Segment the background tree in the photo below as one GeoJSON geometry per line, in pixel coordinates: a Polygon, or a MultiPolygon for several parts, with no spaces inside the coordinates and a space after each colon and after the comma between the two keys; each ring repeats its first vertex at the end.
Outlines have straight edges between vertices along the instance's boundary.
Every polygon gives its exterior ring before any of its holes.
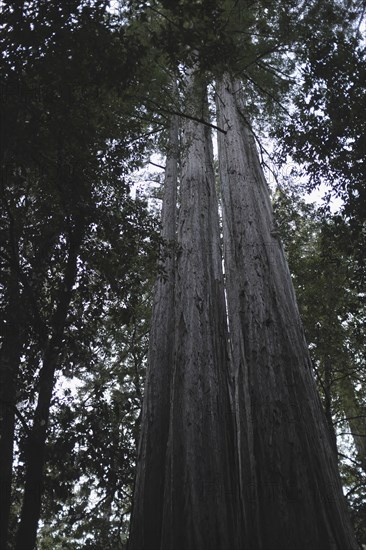
{"type": "MultiPolygon", "coordinates": [[[[66,337],[91,322],[94,330],[98,329],[96,315],[106,315],[109,300],[119,298],[122,310],[133,307],[133,293],[142,274],[134,275],[137,254],[146,253],[150,247],[152,226],[144,202],[131,200],[126,174],[140,163],[142,150],[147,141],[140,138],[149,124],[128,95],[135,84],[140,87],[137,58],[142,60],[146,50],[126,27],[115,27],[105,2],[70,2],[62,9],[55,3],[34,2],[30,5],[13,6],[3,2],[1,45],[6,53],[2,61],[3,88],[1,150],[2,180],[1,198],[2,236],[2,305],[5,317],[1,351],[2,431],[2,514],[1,523],[2,548],[6,548],[11,492],[12,455],[16,413],[22,420],[27,441],[22,451],[25,461],[26,479],[18,546],[33,548],[40,508],[47,427],[56,371],[71,350],[64,347],[66,337]],[[87,288],[102,282],[102,291],[91,297],[87,288]],[[80,318],[82,308],[87,312],[80,318]]],[[[81,332],[85,348],[93,338],[93,330],[81,332]]]]}
{"type": "Polygon", "coordinates": [[[319,188],[320,184],[327,185],[328,200],[335,197],[342,200],[342,216],[348,220],[348,231],[352,233],[349,245],[349,254],[353,254],[359,266],[357,277],[362,286],[364,279],[364,255],[365,191],[364,187],[365,173],[365,122],[363,114],[365,103],[365,48],[360,34],[356,31],[350,35],[339,31],[330,36],[322,36],[316,41],[310,41],[305,49],[304,62],[301,71],[301,77],[293,95],[294,113],[291,119],[276,132],[282,146],[282,154],[289,155],[301,166],[297,169],[309,178],[309,189],[319,188]]]}
{"type": "MultiPolygon", "coordinates": [[[[269,354],[268,364],[270,365],[275,356],[279,358],[279,364],[283,366],[282,374],[286,383],[281,384],[283,392],[280,400],[280,410],[285,413],[286,420],[279,419],[280,431],[285,440],[287,436],[293,445],[294,441],[286,419],[293,419],[293,413],[295,413],[296,423],[301,423],[299,411],[296,413],[296,405],[292,403],[288,383],[292,375],[296,377],[297,384],[292,380],[291,388],[303,396],[304,392],[309,392],[309,397],[305,401],[310,404],[309,415],[313,417],[313,435],[308,434],[308,440],[306,437],[302,443],[298,441],[298,448],[303,450],[304,446],[309,450],[309,441],[318,441],[313,448],[314,452],[318,452],[323,455],[319,462],[323,464],[323,472],[319,475],[315,462],[312,467],[310,474],[308,469],[309,464],[307,460],[301,467],[299,462],[299,470],[293,479],[298,475],[299,487],[301,484],[300,480],[307,478],[300,472],[301,468],[309,474],[309,483],[305,483],[306,489],[302,486],[306,498],[302,500],[297,496],[298,502],[307,507],[307,512],[298,515],[301,516],[303,536],[300,537],[294,534],[293,539],[285,539],[283,533],[289,529],[284,528],[284,524],[288,521],[288,526],[294,524],[294,518],[286,517],[286,514],[278,515],[278,508],[264,496],[271,482],[273,482],[273,468],[277,468],[273,465],[283,450],[281,442],[276,450],[270,449],[269,454],[273,450],[272,460],[267,461],[271,463],[267,479],[263,480],[265,476],[258,473],[254,480],[255,488],[257,487],[257,481],[261,489],[255,494],[259,504],[263,498],[268,507],[268,514],[258,514],[254,510],[254,517],[259,517],[259,522],[263,522],[260,530],[265,538],[265,545],[276,544],[281,548],[288,543],[292,547],[297,545],[299,548],[302,545],[330,545],[335,544],[340,547],[348,545],[355,548],[355,543],[352,538],[350,526],[346,518],[346,510],[338,481],[337,466],[336,465],[333,447],[325,420],[316,397],[309,356],[304,344],[296,303],[292,294],[291,283],[284,259],[275,254],[276,272],[272,281],[268,274],[268,265],[271,265],[271,261],[261,249],[261,252],[254,256],[247,254],[247,258],[243,260],[242,268],[245,265],[246,269],[239,269],[236,264],[232,271],[236,271],[252,273],[252,278],[248,275],[248,288],[255,287],[256,274],[252,270],[256,264],[258,278],[266,281],[268,289],[273,285],[273,294],[281,296],[280,303],[293,304],[287,308],[291,313],[289,315],[293,324],[291,327],[287,324],[286,315],[280,313],[281,307],[277,302],[274,308],[270,296],[266,295],[266,290],[263,290],[262,299],[253,297],[248,289],[239,288],[243,296],[243,305],[238,317],[241,317],[238,322],[243,323],[242,318],[247,315],[248,322],[240,337],[239,336],[235,345],[238,348],[240,344],[236,343],[244,339],[246,345],[244,346],[250,355],[252,349],[253,357],[249,361],[252,368],[250,368],[251,378],[253,384],[251,390],[254,395],[257,390],[258,393],[254,400],[241,409],[243,422],[242,438],[245,446],[249,447],[245,440],[251,440],[250,428],[246,424],[245,416],[249,407],[252,405],[255,413],[258,413],[258,403],[260,403],[265,391],[264,390],[265,382],[262,387],[259,376],[253,367],[260,356],[260,353],[255,346],[259,345],[259,338],[253,329],[253,339],[249,340],[249,346],[245,340],[245,333],[250,332],[256,321],[258,322],[258,316],[260,317],[260,307],[264,304],[271,311],[271,304],[278,322],[273,324],[275,328],[283,323],[283,335],[292,334],[292,344],[286,344],[286,337],[282,343],[279,343],[274,353],[269,343],[269,354]],[[330,491],[332,493],[331,501],[334,506],[331,513],[323,503],[318,504],[316,507],[325,511],[321,519],[318,518],[318,528],[310,535],[311,529],[308,527],[315,524],[315,518],[310,519],[314,506],[314,502],[319,499],[318,487],[321,486],[323,491],[330,491]],[[283,357],[291,357],[293,361],[289,361],[298,366],[293,368],[293,372],[283,357]],[[284,295],[281,289],[286,280],[285,286],[289,294],[284,295]],[[304,370],[300,365],[308,365],[304,370]],[[338,524],[339,531],[333,527],[338,524]],[[323,446],[319,446],[319,441],[323,442],[323,446]],[[311,541],[309,537],[315,537],[311,541]],[[308,505],[305,500],[308,498],[308,505]]],[[[233,151],[227,163],[229,170],[222,170],[222,179],[226,178],[226,182],[231,180],[237,183],[232,188],[240,188],[238,184],[238,173],[252,183],[252,187],[260,188],[260,191],[252,191],[248,185],[248,197],[238,194],[234,201],[230,194],[232,190],[228,192],[228,204],[230,204],[228,219],[239,205],[250,214],[257,209],[260,215],[252,219],[253,228],[247,228],[244,222],[237,220],[238,227],[241,223],[244,228],[243,233],[239,237],[235,232],[228,230],[226,243],[230,247],[229,243],[233,234],[237,237],[237,242],[234,243],[238,246],[231,258],[238,258],[242,252],[240,249],[246,242],[248,235],[256,237],[256,228],[261,227],[261,237],[248,245],[256,246],[262,244],[263,237],[269,234],[275,239],[275,235],[272,235],[271,227],[272,223],[268,199],[265,198],[265,186],[259,170],[252,167],[258,165],[253,147],[250,151],[249,138],[240,143],[240,138],[231,142],[231,147],[227,147],[222,156],[226,155],[228,150],[233,151]],[[249,168],[247,170],[240,165],[240,156],[238,151],[243,154],[245,150],[249,168]],[[230,170],[230,177],[227,177],[227,172],[230,170]],[[262,193],[260,199],[257,194],[262,193]],[[258,184],[255,186],[254,181],[258,184]]],[[[315,9],[317,6],[315,3],[309,9],[303,10],[298,5],[292,14],[294,16],[286,19],[285,12],[280,11],[279,17],[271,6],[265,10],[266,17],[261,20],[256,12],[253,19],[246,17],[246,22],[249,36],[255,25],[252,24],[264,21],[264,26],[275,23],[275,29],[280,29],[280,37],[283,37],[283,29],[288,25],[294,33],[298,30],[303,31],[301,37],[305,36],[303,21],[307,23],[316,14],[315,9]],[[295,18],[305,16],[299,25],[295,18]]],[[[241,125],[235,122],[241,117],[247,124],[241,123],[242,134],[248,135],[248,117],[246,111],[238,113],[237,110],[228,108],[230,92],[224,90],[229,87],[227,80],[225,86],[220,88],[221,96],[226,98],[222,103],[228,110],[222,116],[220,130],[229,119],[228,129],[223,132],[229,133],[233,128],[241,125]]],[[[262,449],[272,447],[273,433],[269,433],[267,445],[259,429],[254,429],[257,432],[253,445],[258,445],[253,455],[254,459],[256,455],[262,458],[265,453],[262,449]]],[[[208,69],[199,46],[191,49],[191,58],[202,63],[200,66],[202,71],[208,69]]],[[[331,10],[328,13],[328,23],[339,29],[343,21],[331,10]]],[[[173,25],[180,25],[179,10],[172,10],[172,13],[163,12],[163,19],[168,19],[171,22],[171,15],[173,15],[173,25]]],[[[283,475],[281,467],[286,469],[286,460],[278,460],[278,471],[277,472],[280,480],[283,478],[291,479],[291,475],[283,475]]],[[[234,290],[234,298],[232,298],[233,310],[236,310],[242,296],[238,295],[238,288],[234,290]]],[[[282,490],[285,497],[280,504],[289,511],[289,491],[282,490]]],[[[276,396],[280,389],[275,385],[268,390],[268,395],[276,396]]],[[[274,101],[277,101],[269,89],[260,90],[274,101]]],[[[245,81],[249,81],[258,87],[258,82],[245,73],[245,81]]],[[[277,342],[279,340],[272,331],[272,336],[268,336],[270,342],[277,342]]],[[[294,34],[290,38],[290,44],[293,45],[296,42],[297,45],[300,43],[295,41],[294,34]]],[[[265,325],[267,327],[266,334],[271,334],[271,330],[277,330],[268,328],[271,323],[265,325]]],[[[246,38],[249,45],[258,44],[249,38],[246,38]]],[[[254,547],[260,544],[260,540],[254,538],[254,547]]],[[[222,73],[222,67],[214,67],[219,74],[222,73]]],[[[192,43],[194,43],[194,31],[190,37],[192,43]]],[[[245,402],[249,396],[246,394],[241,401],[245,402]]],[[[190,13],[190,19],[194,19],[195,14],[190,13]]],[[[276,43],[275,50],[277,54],[279,47],[276,43]]],[[[198,11],[202,17],[201,4],[198,11]]],[[[256,537],[255,523],[253,537],[256,537]]],[[[297,452],[298,456],[302,455],[302,451],[297,452]]],[[[250,378],[242,375],[249,382],[250,378]]],[[[278,368],[278,374],[281,372],[281,367],[278,368]]],[[[252,415],[257,420],[257,414],[252,415]]],[[[251,466],[248,468],[251,476],[251,466]]],[[[296,481],[290,489],[296,486],[296,481]]],[[[265,52],[259,54],[265,56],[265,52]]],[[[222,144],[224,142],[224,138],[221,139],[222,144]]],[[[235,321],[231,325],[235,327],[235,321]]],[[[245,369],[245,361],[242,361],[245,369]]],[[[249,417],[249,425],[252,423],[249,417]]],[[[186,22],[189,28],[189,21],[186,22]]],[[[253,47],[250,51],[255,51],[253,47]]],[[[267,53],[272,54],[272,50],[267,53]]],[[[264,326],[265,319],[262,320],[264,326]]],[[[245,451],[242,454],[245,457],[245,451]]]]}

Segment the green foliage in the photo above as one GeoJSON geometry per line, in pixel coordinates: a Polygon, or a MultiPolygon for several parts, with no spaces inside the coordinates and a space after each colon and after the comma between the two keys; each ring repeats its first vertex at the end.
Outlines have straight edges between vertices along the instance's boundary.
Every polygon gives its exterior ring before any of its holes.
{"type": "Polygon", "coordinates": [[[62,296],[71,243],[78,235],[77,266],[60,345],[55,351],[58,356],[58,378],[64,381],[54,395],[45,475],[44,540],[41,545],[56,547],[60,542],[84,548],[86,533],[92,533],[100,548],[121,548],[120,530],[126,531],[126,521],[120,509],[126,503],[121,493],[131,490],[137,421],[141,398],[140,378],[143,374],[142,347],[137,352],[130,343],[149,317],[136,321],[154,274],[156,250],[156,222],[148,212],[146,201],[131,198],[128,174],[143,163],[153,123],[135,94],[149,88],[144,76],[147,48],[128,25],[119,25],[107,11],[105,2],[40,2],[15,6],[10,2],[3,2],[1,43],[5,53],[1,62],[2,90],[1,166],[2,172],[0,196],[1,244],[0,307],[5,324],[10,282],[15,278],[20,282],[18,315],[22,350],[16,397],[17,411],[15,478],[12,535],[16,529],[15,517],[19,510],[28,450],[28,437],[39,389],[39,378],[46,348],[54,331],[62,296]],[[95,505],[84,523],[82,511],[98,498],[110,508],[109,516],[95,505]],[[66,379],[71,387],[80,387],[80,400],[67,388],[66,379]],[[92,396],[91,405],[83,407],[83,399],[88,390],[92,396]],[[115,524],[113,539],[107,536],[113,520],[115,524]],[[46,528],[51,524],[54,535],[46,528]]]}
{"type": "Polygon", "coordinates": [[[314,45],[309,53],[309,61],[304,70],[304,84],[295,99],[296,111],[294,119],[284,135],[287,148],[296,160],[305,163],[313,185],[318,185],[323,179],[334,186],[334,192],[344,199],[346,214],[363,216],[364,189],[365,169],[364,155],[365,145],[365,123],[363,114],[366,103],[364,84],[366,72],[366,50],[354,39],[346,40],[340,35],[335,42],[327,41],[314,45]]]}
{"type": "Polygon", "coordinates": [[[351,253],[351,247],[359,265],[358,276],[360,281],[364,281],[365,261],[364,248],[365,244],[366,202],[365,188],[366,168],[364,151],[366,147],[365,137],[366,133],[364,112],[366,107],[365,81],[366,69],[366,50],[358,37],[349,37],[342,33],[338,33],[330,39],[326,37],[309,43],[306,62],[303,68],[303,80],[293,98],[295,110],[291,120],[288,124],[277,131],[277,136],[281,141],[283,155],[289,155],[303,166],[303,173],[309,177],[309,187],[312,189],[326,183],[330,189],[329,197],[338,197],[342,199],[343,213],[349,221],[351,233],[349,247],[351,253]]]}
{"type": "Polygon", "coordinates": [[[56,544],[58,538],[70,539],[70,548],[122,548],[127,536],[128,524],[134,475],[134,466],[142,396],[142,387],[147,343],[149,303],[145,306],[142,302],[134,312],[137,317],[121,330],[117,317],[109,317],[100,328],[93,355],[85,365],[81,365],[68,384],[60,377],[59,390],[53,404],[54,416],[51,430],[47,464],[45,502],[43,520],[45,524],[40,533],[40,541],[47,546],[43,541],[46,536],[56,544]]]}

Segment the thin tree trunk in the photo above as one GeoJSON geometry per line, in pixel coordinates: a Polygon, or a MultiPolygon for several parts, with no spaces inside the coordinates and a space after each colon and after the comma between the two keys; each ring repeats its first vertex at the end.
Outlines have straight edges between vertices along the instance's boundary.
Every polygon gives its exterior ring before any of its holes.
{"type": "Polygon", "coordinates": [[[332,367],[330,358],[327,354],[323,359],[324,375],[324,381],[323,385],[324,399],[323,403],[324,405],[324,411],[332,444],[334,449],[335,453],[337,453],[337,442],[336,433],[333,422],[332,394],[332,386],[333,378],[332,367]]]}
{"type": "Polygon", "coordinates": [[[8,534],[11,504],[12,484],[13,452],[15,424],[16,384],[22,350],[22,312],[19,280],[16,274],[11,270],[8,292],[8,302],[5,327],[2,337],[3,342],[0,352],[0,550],[6,550],[8,546],[8,534]]]}
{"type": "Polygon", "coordinates": [[[15,546],[16,550],[33,550],[35,546],[38,526],[41,510],[41,503],[47,432],[52,394],[54,386],[55,372],[58,365],[65,325],[72,294],[72,290],[77,274],[77,259],[83,236],[84,222],[82,216],[75,222],[75,226],[70,232],[69,253],[65,271],[63,283],[56,312],[52,324],[53,332],[45,351],[40,375],[38,401],[31,430],[27,443],[27,457],[25,483],[22,508],[15,546]]]}
{"type": "Polygon", "coordinates": [[[48,230],[43,241],[36,254],[33,272],[28,276],[22,271],[18,247],[17,224],[16,209],[13,213],[5,192],[2,198],[2,204],[7,212],[9,220],[8,247],[8,253],[3,255],[9,273],[7,293],[6,323],[2,337],[2,344],[0,352],[0,497],[1,501],[0,512],[0,549],[5,550],[11,543],[9,536],[9,525],[12,501],[13,453],[15,432],[15,416],[17,401],[17,381],[27,324],[32,324],[36,332],[41,346],[45,346],[47,341],[47,329],[38,309],[37,288],[43,279],[57,236],[48,230]]]}
{"type": "Polygon", "coordinates": [[[143,405],[140,441],[138,451],[138,458],[130,532],[129,550],[159,549],[161,537],[166,452],[169,424],[170,389],[174,355],[174,314],[176,235],[176,216],[178,161],[178,118],[172,117],[169,141],[169,150],[167,155],[161,223],[161,234],[163,241],[161,251],[160,272],[154,289],[154,303],[151,324],[148,363],[143,405]]]}
{"type": "Polygon", "coordinates": [[[259,161],[253,136],[241,112],[240,86],[226,75],[217,85],[218,124],[228,132],[219,134],[219,155],[223,200],[224,248],[230,335],[232,345],[240,430],[242,437],[240,449],[242,480],[242,494],[248,514],[256,516],[260,534],[255,529],[247,543],[250,550],[350,550],[356,547],[341,487],[335,455],[317,392],[290,276],[282,248],[275,231],[268,189],[259,161]],[[245,484],[245,471],[252,472],[256,473],[248,488],[245,484]]]}
{"type": "MultiPolygon", "coordinates": [[[[171,392],[169,437],[165,467],[164,509],[160,550],[234,550],[242,547],[237,535],[239,521],[236,471],[229,386],[229,366],[227,350],[227,332],[221,254],[219,243],[218,209],[213,168],[211,135],[208,127],[193,120],[185,119],[183,129],[183,156],[178,227],[178,249],[175,306],[175,358],[171,392]]],[[[186,105],[196,119],[207,116],[207,100],[205,87],[198,77],[191,74],[188,78],[186,105]]]]}
{"type": "Polygon", "coordinates": [[[341,402],[353,439],[358,459],[363,470],[366,472],[366,408],[359,404],[351,377],[349,375],[342,378],[340,392],[342,397],[341,402]]]}

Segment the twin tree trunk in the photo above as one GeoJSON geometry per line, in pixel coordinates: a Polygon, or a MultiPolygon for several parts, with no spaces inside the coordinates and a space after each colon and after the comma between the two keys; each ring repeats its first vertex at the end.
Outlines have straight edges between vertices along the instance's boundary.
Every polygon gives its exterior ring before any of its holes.
{"type": "MultiPolygon", "coordinates": [[[[219,131],[219,167],[222,190],[224,258],[227,300],[225,304],[218,212],[210,134],[207,127],[192,120],[185,121],[183,129],[178,230],[175,237],[175,189],[177,178],[176,159],[168,157],[162,222],[164,238],[171,253],[164,252],[165,270],[156,287],[144,405],[129,550],[352,550],[356,548],[338,475],[336,458],[316,389],[289,272],[281,245],[276,236],[268,190],[261,168],[252,134],[241,111],[239,85],[226,75],[217,85],[217,111],[219,131]]],[[[196,120],[207,116],[204,86],[197,77],[189,75],[187,104],[196,120]]]]}
{"type": "MultiPolygon", "coordinates": [[[[168,158],[167,162],[163,216],[163,236],[170,248],[164,253],[166,272],[157,283],[150,341],[149,364],[145,392],[141,438],[129,548],[135,550],[174,550],[227,548],[234,549],[240,547],[239,528],[241,524],[238,485],[235,463],[233,417],[231,408],[229,360],[227,350],[227,331],[218,216],[211,137],[208,128],[192,120],[187,120],[184,125],[182,172],[180,183],[180,204],[177,237],[175,233],[175,221],[176,202],[172,199],[177,181],[176,159],[168,158]],[[176,255],[175,263],[168,253],[176,255]]],[[[187,93],[192,116],[200,117],[207,104],[205,88],[199,80],[190,76],[187,93]]]]}

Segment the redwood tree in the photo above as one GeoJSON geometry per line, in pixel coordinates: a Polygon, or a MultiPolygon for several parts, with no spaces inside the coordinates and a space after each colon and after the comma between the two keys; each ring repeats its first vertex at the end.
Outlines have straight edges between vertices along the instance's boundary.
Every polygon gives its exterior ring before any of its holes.
{"type": "Polygon", "coordinates": [[[260,530],[247,538],[248,547],[276,550],[309,549],[351,549],[356,548],[341,487],[334,448],[317,392],[288,267],[274,223],[268,187],[263,174],[253,136],[248,124],[241,96],[241,83],[226,75],[217,83],[217,104],[219,125],[227,132],[219,134],[219,155],[223,202],[223,224],[229,325],[234,369],[237,373],[236,386],[239,433],[245,442],[249,432],[251,446],[239,445],[240,466],[244,481],[246,471],[255,472],[250,485],[241,484],[243,504],[253,513],[260,530]]]}
{"type": "MultiPolygon", "coordinates": [[[[221,179],[224,256],[227,303],[225,307],[218,213],[206,93],[202,73],[189,71],[185,100],[186,111],[182,128],[180,198],[175,258],[165,254],[166,278],[158,282],[150,345],[150,361],[146,385],[142,431],[129,550],[207,549],[298,550],[318,549],[354,550],[356,546],[339,477],[335,450],[317,392],[311,364],[288,267],[274,222],[269,193],[241,96],[241,83],[226,74],[216,84],[218,131],[219,174],[221,179]]],[[[171,176],[172,159],[168,158],[163,214],[163,234],[169,242],[175,239],[175,207],[170,186],[175,186],[176,172],[171,176]]]]}
{"type": "Polygon", "coordinates": [[[140,441],[138,452],[139,460],[135,485],[135,497],[133,507],[130,538],[130,548],[136,548],[159,547],[161,532],[165,468],[161,467],[165,464],[169,425],[169,415],[171,376],[174,353],[174,320],[176,227],[176,212],[178,165],[178,118],[173,116],[169,135],[169,150],[166,163],[163,205],[161,220],[161,235],[163,242],[161,247],[160,272],[154,291],[154,301],[151,325],[147,375],[146,377],[140,441]]]}
{"type": "MultiPolygon", "coordinates": [[[[173,549],[177,550],[225,548],[238,549],[242,547],[239,534],[241,521],[238,497],[230,389],[229,357],[227,350],[227,331],[217,203],[211,138],[208,126],[195,120],[207,117],[205,86],[200,76],[191,73],[188,78],[186,98],[189,116],[184,122],[182,144],[182,172],[180,182],[180,205],[178,221],[175,281],[174,311],[170,310],[173,298],[170,294],[168,308],[160,330],[153,324],[150,345],[150,361],[146,385],[143,424],[130,543],[129,550],[173,549]],[[147,440],[155,458],[154,465],[146,450],[147,440]],[[151,493],[157,488],[156,499],[151,493]],[[148,470],[145,476],[145,462],[148,470]]],[[[155,322],[169,291],[169,272],[163,295],[159,283],[156,290],[155,322]]],[[[166,184],[171,184],[168,170],[166,184]]],[[[163,224],[168,221],[164,211],[163,224]]]]}

